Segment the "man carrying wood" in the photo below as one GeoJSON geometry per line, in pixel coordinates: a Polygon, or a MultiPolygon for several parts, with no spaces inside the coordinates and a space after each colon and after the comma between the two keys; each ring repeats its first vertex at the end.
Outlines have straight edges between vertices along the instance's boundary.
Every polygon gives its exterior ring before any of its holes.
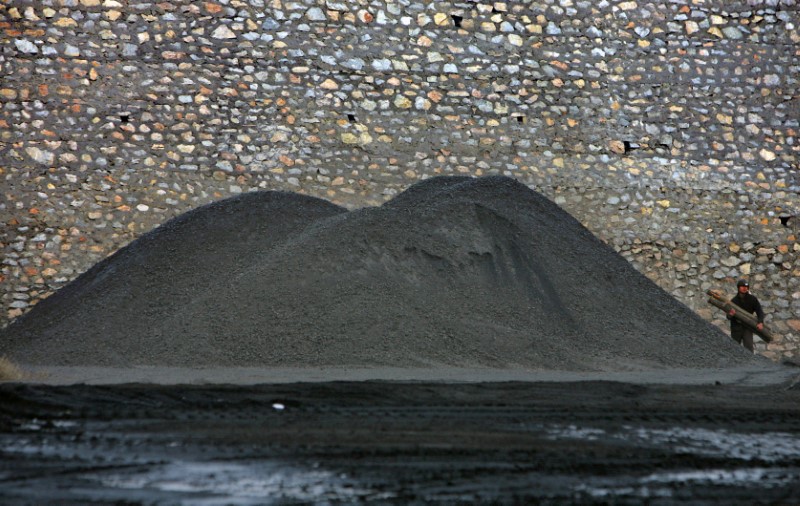
{"type": "MultiPolygon", "coordinates": [[[[750,313],[755,313],[757,318],[757,330],[762,331],[764,327],[763,323],[764,319],[764,313],[758,298],[749,292],[749,282],[744,279],[737,280],[737,295],[731,299],[731,302],[740,308],[750,313]]],[[[754,352],[753,334],[753,330],[734,317],[736,310],[732,308],[728,311],[727,316],[731,323],[731,337],[737,342],[743,345],[752,352],[754,352]]]]}

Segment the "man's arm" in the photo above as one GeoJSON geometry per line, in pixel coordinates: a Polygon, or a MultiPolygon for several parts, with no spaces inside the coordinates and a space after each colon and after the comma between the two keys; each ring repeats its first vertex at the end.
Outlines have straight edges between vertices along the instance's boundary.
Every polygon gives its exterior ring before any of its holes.
{"type": "Polygon", "coordinates": [[[755,312],[756,312],[757,318],[758,323],[763,324],[764,320],[764,316],[765,316],[761,305],[757,297],[753,296],[755,312]]]}
{"type": "Polygon", "coordinates": [[[758,331],[763,330],[764,326],[763,322],[764,320],[764,313],[761,305],[757,297],[751,294],[750,295],[751,299],[753,308],[755,311],[757,318],[757,323],[756,327],[758,331]]]}
{"type": "MultiPolygon", "coordinates": [[[[741,307],[743,302],[740,298],[738,293],[735,295],[730,300],[731,303],[740,307],[741,307]]],[[[736,310],[732,307],[726,315],[726,318],[733,321],[733,318],[736,313],[736,310]]]]}

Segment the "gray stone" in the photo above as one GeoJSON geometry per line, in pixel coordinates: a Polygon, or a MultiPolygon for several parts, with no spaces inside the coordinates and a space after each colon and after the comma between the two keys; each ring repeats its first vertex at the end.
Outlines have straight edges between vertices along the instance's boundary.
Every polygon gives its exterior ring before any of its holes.
{"type": "Polygon", "coordinates": [[[326,21],[327,18],[323,10],[317,7],[313,7],[306,12],[306,18],[312,21],[326,21]]]}
{"type": "Polygon", "coordinates": [[[737,40],[743,38],[743,35],[740,29],[734,26],[727,26],[722,29],[723,34],[728,38],[737,40]]]}
{"type": "Polygon", "coordinates": [[[546,33],[549,35],[559,35],[563,32],[562,31],[559,27],[552,22],[550,22],[549,24],[548,22],[546,29],[546,33]]]}
{"type": "Polygon", "coordinates": [[[363,69],[365,65],[364,60],[359,58],[351,58],[344,61],[341,65],[346,68],[359,71],[363,69]]]}

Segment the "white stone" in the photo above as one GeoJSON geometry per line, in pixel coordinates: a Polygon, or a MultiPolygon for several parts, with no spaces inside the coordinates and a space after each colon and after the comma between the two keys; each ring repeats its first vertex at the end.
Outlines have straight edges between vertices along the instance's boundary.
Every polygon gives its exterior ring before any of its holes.
{"type": "Polygon", "coordinates": [[[774,161],[777,157],[777,155],[773,152],[764,148],[759,151],[759,154],[761,158],[767,161],[774,161]]]}
{"type": "Polygon", "coordinates": [[[40,19],[36,14],[35,10],[31,7],[28,7],[25,11],[25,18],[31,21],[39,21],[40,19]]]}
{"type": "Polygon", "coordinates": [[[271,136],[270,141],[271,142],[275,143],[280,142],[287,142],[289,139],[287,132],[281,131],[277,131],[271,136]]]}
{"type": "Polygon", "coordinates": [[[47,165],[52,165],[55,158],[54,153],[42,150],[37,147],[33,146],[26,148],[25,152],[34,160],[39,163],[47,165]]]}
{"type": "Polygon", "coordinates": [[[431,107],[431,102],[423,97],[416,97],[415,102],[415,108],[418,110],[429,110],[431,107]]]}
{"type": "Polygon", "coordinates": [[[734,256],[728,256],[728,257],[721,260],[719,262],[728,267],[734,267],[740,264],[740,260],[738,257],[734,256]]]}
{"type": "Polygon", "coordinates": [[[14,41],[15,45],[19,51],[30,54],[34,54],[38,53],[38,47],[31,42],[25,39],[15,39],[14,41]]]}
{"type": "Polygon", "coordinates": [[[231,29],[224,25],[221,25],[215,29],[211,36],[217,39],[231,39],[236,38],[236,35],[231,29]]]}
{"type": "Polygon", "coordinates": [[[372,61],[372,66],[374,70],[379,71],[388,71],[392,70],[392,64],[391,60],[384,58],[385,59],[380,59],[372,61]]]}
{"type": "Polygon", "coordinates": [[[347,11],[348,9],[347,5],[345,3],[341,2],[337,2],[329,0],[326,1],[326,6],[329,10],[340,11],[347,11]]]}
{"type": "Polygon", "coordinates": [[[401,60],[393,60],[392,62],[394,70],[401,71],[408,71],[409,69],[407,63],[401,60]]]}
{"type": "Polygon", "coordinates": [[[427,56],[428,62],[433,63],[437,62],[444,61],[444,58],[442,54],[437,52],[429,52],[427,56]]]}
{"type": "Polygon", "coordinates": [[[761,129],[757,126],[752,124],[745,125],[745,129],[749,134],[753,135],[757,135],[760,133],[761,129]]]}

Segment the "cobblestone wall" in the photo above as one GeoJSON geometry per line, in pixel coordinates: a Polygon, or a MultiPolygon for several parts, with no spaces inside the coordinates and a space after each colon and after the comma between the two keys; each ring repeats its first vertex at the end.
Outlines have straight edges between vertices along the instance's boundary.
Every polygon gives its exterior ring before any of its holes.
{"type": "Polygon", "coordinates": [[[706,288],[732,290],[734,279],[746,275],[767,309],[768,322],[783,340],[758,351],[774,359],[800,355],[800,242],[797,238],[800,143],[800,17],[796,0],[748,1],[666,1],[550,0],[529,2],[312,0],[137,1],[133,0],[17,0],[0,4],[0,249],[0,325],[8,322],[107,255],[168,218],[213,200],[255,189],[283,189],[322,197],[349,207],[379,204],[421,178],[439,174],[509,174],[552,198],[664,288],[712,322],[726,324],[704,301],[706,288]]]}

